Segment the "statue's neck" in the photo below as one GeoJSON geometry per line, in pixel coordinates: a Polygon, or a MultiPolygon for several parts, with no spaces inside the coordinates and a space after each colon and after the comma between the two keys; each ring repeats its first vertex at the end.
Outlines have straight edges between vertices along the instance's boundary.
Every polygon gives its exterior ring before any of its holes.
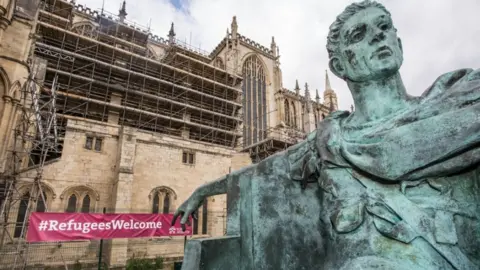
{"type": "Polygon", "coordinates": [[[353,97],[355,106],[355,110],[354,117],[356,122],[361,123],[372,121],[386,117],[391,114],[408,107],[407,94],[399,73],[398,72],[391,77],[376,81],[358,82],[347,81],[353,97]]]}

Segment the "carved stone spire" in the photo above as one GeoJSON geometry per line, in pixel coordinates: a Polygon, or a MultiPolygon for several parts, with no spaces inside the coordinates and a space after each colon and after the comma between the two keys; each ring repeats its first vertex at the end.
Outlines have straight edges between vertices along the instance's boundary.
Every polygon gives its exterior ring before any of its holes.
{"type": "Polygon", "coordinates": [[[315,98],[317,103],[320,103],[320,98],[319,93],[317,88],[316,90],[316,97],[315,98]]]}
{"type": "Polygon", "coordinates": [[[324,105],[331,111],[335,111],[338,107],[337,101],[337,97],[335,92],[332,88],[330,84],[330,81],[328,76],[328,72],[326,69],[325,74],[325,88],[323,96],[324,105]]]}
{"type": "Polygon", "coordinates": [[[297,95],[301,94],[300,93],[300,88],[298,82],[298,78],[296,81],[295,88],[296,89],[294,89],[297,95]]]}
{"type": "Polygon", "coordinates": [[[308,83],[305,83],[305,99],[306,105],[305,103],[306,109],[307,112],[311,112],[312,110],[311,98],[310,93],[308,87],[308,83]]]}
{"type": "Polygon", "coordinates": [[[229,34],[229,30],[227,27],[226,32],[226,40],[225,38],[226,42],[226,47],[229,48],[229,38],[230,32],[229,34]]]}
{"type": "Polygon", "coordinates": [[[176,35],[174,29],[174,24],[172,21],[171,26],[171,27],[168,34],[169,39],[169,43],[172,44],[175,42],[175,37],[176,35]]]}
{"type": "Polygon", "coordinates": [[[271,49],[273,56],[275,56],[276,58],[277,54],[277,46],[274,38],[272,35],[271,45],[271,49]]]}
{"type": "Polygon", "coordinates": [[[329,71],[325,70],[325,90],[332,90],[329,79],[328,72],[329,71]]]}
{"type": "Polygon", "coordinates": [[[237,38],[238,26],[236,16],[233,16],[232,23],[231,23],[232,39],[236,39],[237,38]]]}
{"type": "Polygon", "coordinates": [[[118,16],[120,20],[120,22],[124,22],[124,19],[125,21],[127,15],[126,8],[126,1],[124,0],[119,11],[119,15],[118,16]]]}

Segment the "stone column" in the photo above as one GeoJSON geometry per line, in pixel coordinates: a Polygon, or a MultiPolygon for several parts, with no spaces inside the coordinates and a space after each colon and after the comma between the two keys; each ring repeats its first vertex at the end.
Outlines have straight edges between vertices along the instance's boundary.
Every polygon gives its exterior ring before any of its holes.
{"type": "Polygon", "coordinates": [[[309,112],[306,112],[304,120],[305,121],[304,123],[305,131],[307,134],[315,130],[315,119],[313,110],[309,112]]]}
{"type": "Polygon", "coordinates": [[[184,139],[189,139],[190,137],[190,128],[186,127],[183,127],[181,130],[181,137],[184,139]]]}
{"type": "MultiPolygon", "coordinates": [[[[130,212],[134,175],[134,171],[136,140],[133,130],[126,127],[122,127],[119,132],[118,148],[117,153],[117,175],[113,189],[113,197],[112,206],[116,213],[126,213],[130,212]]],[[[115,239],[110,241],[110,245],[108,251],[108,259],[110,267],[125,267],[128,257],[128,239],[115,239]]]]}
{"type": "Polygon", "coordinates": [[[11,135],[11,129],[9,128],[11,124],[12,108],[14,107],[13,100],[10,96],[3,96],[4,104],[2,116],[0,120],[0,172],[5,172],[5,165],[8,152],[8,136],[11,135]]]}
{"type": "Polygon", "coordinates": [[[191,115],[190,113],[185,111],[183,114],[183,120],[189,122],[190,122],[191,115]]]}
{"type": "Polygon", "coordinates": [[[8,12],[7,7],[8,9],[8,0],[0,0],[0,43],[2,40],[3,34],[6,29],[8,26],[9,25],[8,12]]]}
{"type": "MultiPolygon", "coordinates": [[[[119,122],[119,113],[116,109],[110,108],[109,107],[108,116],[108,123],[111,124],[118,124],[119,122]]],[[[122,95],[119,93],[112,92],[111,95],[110,103],[117,105],[121,105],[122,95]]]]}

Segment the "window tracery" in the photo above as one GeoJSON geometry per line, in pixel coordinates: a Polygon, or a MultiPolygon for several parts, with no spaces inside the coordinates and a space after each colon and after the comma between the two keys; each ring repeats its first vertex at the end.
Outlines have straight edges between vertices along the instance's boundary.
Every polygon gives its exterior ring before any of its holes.
{"type": "Polygon", "coordinates": [[[260,58],[257,55],[253,54],[246,58],[242,66],[242,71],[244,79],[242,83],[244,118],[244,129],[243,133],[244,141],[244,146],[248,146],[266,138],[267,134],[267,113],[266,90],[266,70],[260,58]]]}
{"type": "Polygon", "coordinates": [[[291,125],[295,128],[297,128],[296,110],[294,102],[292,100],[291,107],[291,111],[292,115],[291,116],[291,125]]]}
{"type": "Polygon", "coordinates": [[[97,36],[97,27],[94,25],[88,22],[80,22],[78,23],[73,25],[72,27],[72,31],[78,34],[89,37],[94,38],[98,37],[97,36]]]}
{"type": "Polygon", "coordinates": [[[95,211],[96,201],[100,200],[98,193],[91,188],[87,186],[74,186],[66,189],[62,194],[60,198],[65,201],[64,206],[65,212],[72,213],[80,212],[83,213],[89,213],[95,211]]]}
{"type": "Polygon", "coordinates": [[[285,123],[286,125],[290,125],[290,108],[289,103],[287,99],[286,98],[284,102],[285,112],[285,123]]]}
{"type": "MultiPolygon", "coordinates": [[[[17,211],[15,221],[15,225],[13,233],[14,238],[18,238],[22,236],[22,230],[24,223],[28,222],[27,211],[28,211],[29,203],[33,203],[33,211],[38,212],[45,212],[51,202],[56,196],[53,190],[48,185],[42,184],[42,194],[38,194],[38,198],[31,198],[31,192],[30,188],[20,187],[19,190],[22,195],[19,199],[17,207],[17,211]]],[[[23,235],[27,234],[24,230],[23,235]]]]}
{"type": "Polygon", "coordinates": [[[174,208],[173,202],[176,200],[177,196],[175,192],[170,188],[161,186],[163,187],[158,187],[152,190],[150,194],[149,193],[149,198],[152,202],[152,213],[157,214],[161,213],[164,214],[170,213],[174,208]]]}

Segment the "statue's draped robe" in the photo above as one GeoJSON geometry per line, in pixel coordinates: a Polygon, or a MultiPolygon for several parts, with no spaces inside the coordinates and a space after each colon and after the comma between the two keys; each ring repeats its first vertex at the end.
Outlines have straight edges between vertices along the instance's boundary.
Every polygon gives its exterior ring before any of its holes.
{"type": "Polygon", "coordinates": [[[347,112],[336,112],[322,122],[316,132],[311,134],[303,144],[287,152],[292,179],[305,182],[318,181],[322,191],[322,220],[327,237],[325,249],[325,264],[320,269],[350,269],[361,266],[365,269],[462,269],[480,269],[480,174],[480,70],[463,69],[442,75],[422,96],[409,98],[410,107],[387,118],[357,126],[350,123],[352,115],[347,112]]]}

